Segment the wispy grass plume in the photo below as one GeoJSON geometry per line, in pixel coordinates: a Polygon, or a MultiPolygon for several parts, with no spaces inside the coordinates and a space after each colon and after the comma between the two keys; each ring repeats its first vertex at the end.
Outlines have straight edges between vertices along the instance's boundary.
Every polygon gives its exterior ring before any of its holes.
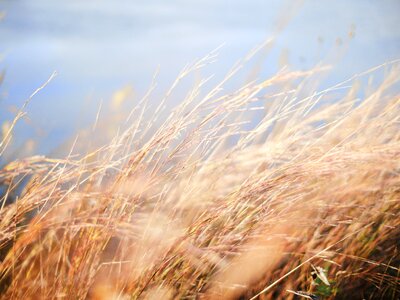
{"type": "MultiPolygon", "coordinates": [[[[154,89],[155,83],[121,123],[120,129],[107,144],[82,154],[77,152],[86,141],[76,140],[69,154],[61,159],[34,156],[10,162],[0,171],[2,190],[0,205],[0,286],[2,299],[291,299],[298,297],[313,299],[399,299],[400,185],[400,132],[399,61],[390,62],[357,75],[328,89],[315,90],[314,83],[327,68],[318,68],[308,71],[283,70],[271,78],[252,81],[228,92],[224,90],[226,81],[242,68],[239,62],[222,81],[209,90],[209,80],[199,81],[179,104],[166,114],[166,103],[182,79],[215,59],[214,52],[183,70],[157,107],[150,106],[148,99],[154,89]],[[355,83],[373,74],[377,77],[363,91],[355,83]]],[[[102,130],[100,112],[91,131],[102,130]]],[[[1,152],[7,144],[11,129],[0,144],[1,152]]]]}

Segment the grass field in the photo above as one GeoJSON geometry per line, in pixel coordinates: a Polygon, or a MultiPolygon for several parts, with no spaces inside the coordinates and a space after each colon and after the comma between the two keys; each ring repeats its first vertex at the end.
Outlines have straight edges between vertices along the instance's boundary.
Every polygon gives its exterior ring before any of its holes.
{"type": "MultiPolygon", "coordinates": [[[[75,140],[68,156],[57,158],[39,156],[27,157],[6,163],[0,171],[1,194],[0,207],[0,283],[1,299],[328,299],[398,299],[400,295],[400,254],[400,124],[399,61],[388,62],[323,90],[317,88],[318,81],[329,69],[321,67],[306,71],[283,70],[271,78],[251,81],[228,92],[224,90],[225,83],[247,63],[248,57],[234,67],[220,83],[212,79],[196,82],[180,103],[170,110],[165,107],[180,82],[216,58],[212,53],[185,68],[156,108],[148,102],[156,83],[118,125],[102,121],[102,107],[92,128],[86,130],[85,138],[75,140]],[[97,147],[86,146],[111,125],[119,128],[109,142],[97,147]]],[[[32,97],[3,132],[0,153],[4,152],[11,141],[14,125],[24,116],[32,97]]],[[[45,93],[45,85],[38,92],[45,93]]]]}

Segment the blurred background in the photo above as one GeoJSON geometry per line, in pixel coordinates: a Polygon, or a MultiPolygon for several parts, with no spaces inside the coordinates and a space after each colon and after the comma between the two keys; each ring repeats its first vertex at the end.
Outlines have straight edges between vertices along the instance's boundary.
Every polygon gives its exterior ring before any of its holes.
{"type": "MultiPolygon", "coordinates": [[[[264,78],[273,74],[286,65],[292,69],[306,70],[320,64],[331,64],[335,67],[323,83],[327,85],[346,79],[355,73],[400,57],[400,0],[371,1],[367,0],[306,1],[256,0],[229,1],[225,0],[151,0],[141,1],[119,0],[108,1],[96,0],[70,0],[66,1],[46,0],[9,0],[0,2],[1,19],[0,26],[0,70],[4,72],[4,79],[0,87],[0,122],[5,130],[17,110],[35,89],[42,85],[53,72],[57,70],[58,76],[34,98],[28,109],[29,114],[16,128],[11,157],[37,153],[51,155],[66,140],[71,138],[77,130],[93,124],[100,101],[104,102],[103,114],[107,114],[108,102],[124,98],[138,99],[145,93],[157,68],[159,67],[158,87],[153,97],[162,96],[183,67],[222,45],[216,62],[207,67],[207,71],[198,76],[215,74],[216,78],[222,78],[232,65],[257,45],[272,37],[276,38],[271,49],[255,60],[251,66],[260,69],[257,77],[264,78]]],[[[178,95],[173,101],[181,100],[178,95]]]]}

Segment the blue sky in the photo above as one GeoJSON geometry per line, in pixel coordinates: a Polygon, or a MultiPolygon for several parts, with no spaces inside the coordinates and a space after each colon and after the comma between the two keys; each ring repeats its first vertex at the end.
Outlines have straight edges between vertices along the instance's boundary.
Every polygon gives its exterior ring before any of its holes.
{"type": "MultiPolygon", "coordinates": [[[[49,151],[80,126],[90,123],[93,115],[84,105],[89,97],[96,104],[102,99],[107,100],[114,90],[130,83],[139,94],[145,91],[157,66],[161,68],[160,79],[160,92],[170,84],[184,65],[206,54],[224,43],[217,63],[209,67],[209,72],[222,76],[230,66],[252,48],[273,34],[278,19],[287,12],[291,2],[246,0],[232,1],[205,0],[191,1],[133,1],[121,0],[107,1],[9,0],[0,2],[0,8],[7,14],[0,24],[0,52],[3,56],[0,67],[6,71],[5,81],[0,88],[0,122],[11,117],[8,107],[20,104],[56,70],[60,74],[32,103],[29,109],[29,116],[35,128],[42,128],[46,133],[42,140],[41,152],[49,151]]],[[[329,80],[333,82],[400,56],[400,1],[347,1],[343,0],[331,1],[310,0],[304,2],[285,29],[279,33],[274,47],[263,66],[262,76],[277,72],[277,61],[282,50],[287,52],[291,67],[303,69],[309,68],[321,61],[336,64],[329,80]],[[352,29],[355,33],[354,39],[349,39],[348,34],[352,29]],[[343,40],[343,46],[337,46],[337,39],[343,40]]],[[[17,130],[24,139],[35,134],[34,129],[22,124],[17,130]]],[[[93,113],[98,108],[93,104],[93,113]]]]}

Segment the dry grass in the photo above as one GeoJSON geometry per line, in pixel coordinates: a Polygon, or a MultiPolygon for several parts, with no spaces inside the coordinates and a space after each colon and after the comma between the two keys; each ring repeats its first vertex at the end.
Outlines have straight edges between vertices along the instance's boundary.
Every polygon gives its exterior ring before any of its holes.
{"type": "MultiPolygon", "coordinates": [[[[223,81],[214,88],[205,92],[205,81],[197,82],[183,101],[163,119],[165,104],[181,80],[214,59],[214,53],[184,69],[156,109],[148,101],[154,85],[134,109],[110,143],[85,155],[75,155],[79,142],[64,159],[33,157],[11,162],[0,171],[3,194],[0,203],[1,299],[10,299],[292,299],[300,297],[311,299],[395,299],[399,298],[400,182],[400,132],[399,61],[387,63],[322,91],[316,92],[315,81],[327,70],[320,68],[305,72],[282,71],[268,80],[251,82],[230,93],[223,94],[223,86],[249,58],[235,66],[223,81]],[[362,92],[355,83],[372,75],[376,76],[362,92]]],[[[2,152],[10,139],[11,129],[1,144],[2,152]]]]}

